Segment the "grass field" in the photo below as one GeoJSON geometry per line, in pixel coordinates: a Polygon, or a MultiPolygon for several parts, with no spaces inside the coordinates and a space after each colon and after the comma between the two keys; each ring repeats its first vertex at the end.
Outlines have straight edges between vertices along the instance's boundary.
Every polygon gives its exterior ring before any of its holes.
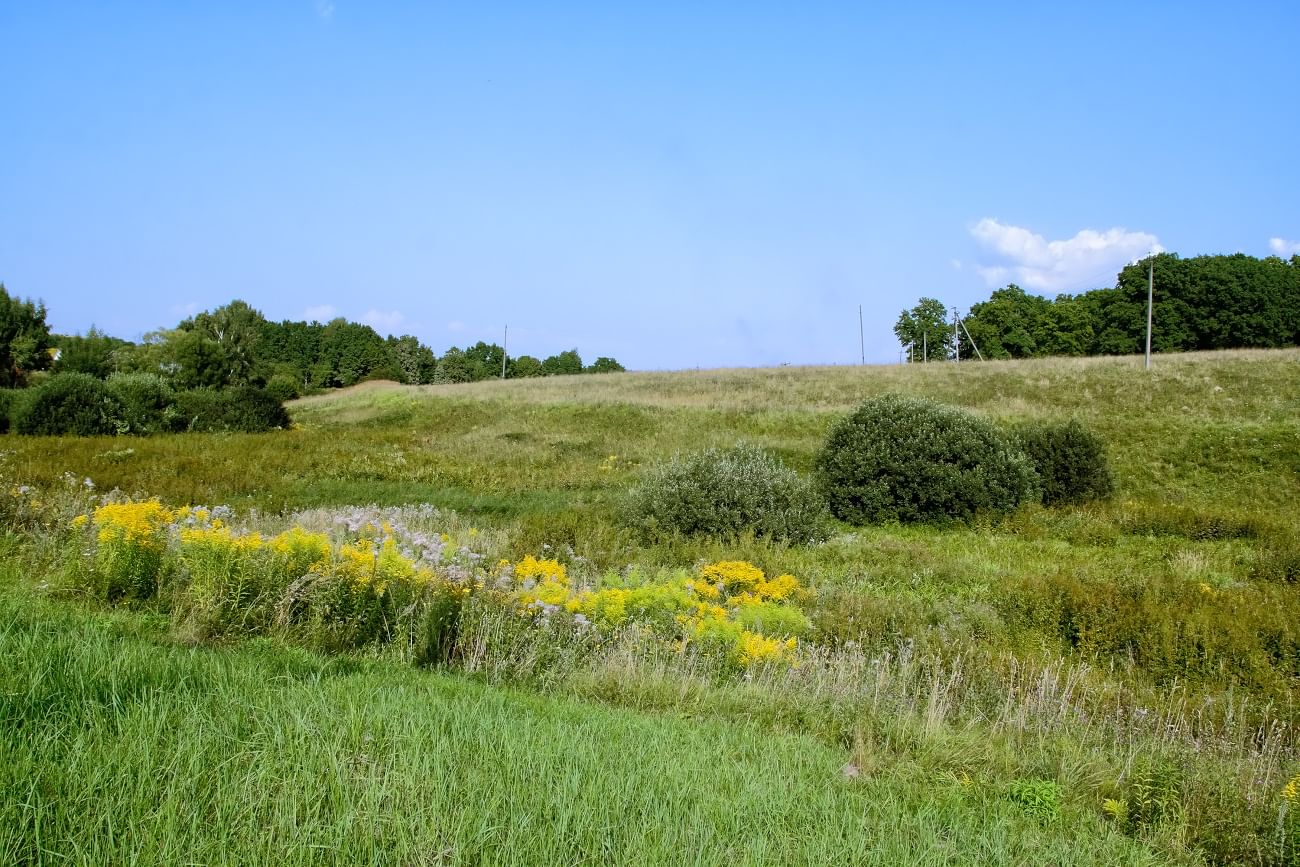
{"type": "Polygon", "coordinates": [[[1300,771],[1300,537],[1300,350],[1160,356],[1149,373],[1133,358],[603,375],[418,388],[376,383],[292,403],[295,429],[271,434],[82,439],[4,438],[5,484],[33,486],[8,507],[0,623],[0,863],[56,863],[1300,863],[1295,777],[1300,771]],[[486,562],[555,555],[579,578],[690,569],[719,560],[749,560],[770,575],[789,572],[817,591],[798,664],[728,673],[621,638],[594,649],[531,639],[505,649],[483,626],[477,651],[434,673],[383,647],[327,657],[287,634],[201,636],[162,601],[106,607],[68,589],[82,565],[64,530],[72,501],[64,475],[171,504],[229,504],[247,529],[327,526],[350,506],[436,505],[430,524],[486,562]],[[1004,426],[1032,419],[1079,419],[1107,440],[1118,489],[1110,502],[1077,508],[1032,508],[972,525],[856,528],[840,525],[818,545],[642,535],[623,518],[626,491],[650,465],[680,452],[750,441],[806,472],[830,423],[868,397],[895,390],[969,407],[1004,426]]]}

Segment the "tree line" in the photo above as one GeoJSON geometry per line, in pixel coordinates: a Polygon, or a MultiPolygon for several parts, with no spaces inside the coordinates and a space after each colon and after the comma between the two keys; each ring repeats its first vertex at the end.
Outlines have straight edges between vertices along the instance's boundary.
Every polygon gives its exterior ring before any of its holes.
{"type": "Polygon", "coordinates": [[[138,344],[110,336],[93,327],[85,335],[59,335],[49,332],[44,304],[12,297],[0,283],[0,387],[24,386],[30,374],[40,371],[85,373],[103,380],[116,373],[150,373],[163,375],[176,389],[262,386],[284,400],[312,390],[348,386],[367,379],[390,379],[409,384],[458,383],[501,377],[504,364],[506,378],[623,371],[623,366],[608,356],[585,366],[576,348],[541,359],[528,355],[506,358],[503,347],[481,341],[463,349],[453,346],[439,356],[412,335],[382,337],[372,327],[338,318],[326,323],[269,319],[240,299],[181,321],[176,327],[150,332],[138,344]]]}
{"type": "MultiPolygon", "coordinates": [[[[1236,348],[1268,348],[1300,345],[1300,254],[1286,260],[1276,257],[1258,258],[1241,254],[1200,256],[1184,259],[1173,253],[1163,253],[1122,268],[1114,286],[1049,298],[1029,293],[1014,283],[994,291],[988,300],[973,304],[961,323],[960,358],[974,357],[972,339],[984,358],[1026,358],[1031,357],[1134,354],[1144,351],[1149,267],[1153,267],[1154,299],[1152,347],[1157,353],[1236,348]]],[[[952,358],[953,326],[946,307],[934,298],[922,298],[916,306],[901,313],[893,331],[904,346],[913,345],[912,360],[952,358]]]]}

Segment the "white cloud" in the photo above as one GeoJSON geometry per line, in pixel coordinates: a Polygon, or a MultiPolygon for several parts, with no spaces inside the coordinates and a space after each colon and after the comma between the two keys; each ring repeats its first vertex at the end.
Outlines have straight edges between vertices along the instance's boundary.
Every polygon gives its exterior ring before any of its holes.
{"type": "Polygon", "coordinates": [[[447,330],[453,332],[457,333],[465,331],[467,327],[464,322],[458,320],[454,320],[446,324],[447,330]]]}
{"type": "Polygon", "coordinates": [[[1276,255],[1280,257],[1291,257],[1289,256],[1300,254],[1300,241],[1296,241],[1286,240],[1278,237],[1270,238],[1269,245],[1270,250],[1276,255]]]}
{"type": "Polygon", "coordinates": [[[1053,292],[1086,290],[1108,281],[1126,264],[1163,249],[1154,235],[1114,227],[1102,232],[1085,228],[1069,239],[1050,241],[1026,228],[1004,224],[993,218],[983,218],[971,230],[972,236],[1000,260],[976,268],[990,286],[1010,280],[1028,289],[1053,292]]]}
{"type": "Polygon", "coordinates": [[[335,6],[332,0],[316,0],[315,7],[317,15],[323,19],[331,19],[335,10],[335,6]]]}
{"type": "Polygon", "coordinates": [[[373,327],[379,331],[387,330],[391,333],[396,331],[405,320],[404,314],[396,310],[387,312],[374,309],[370,309],[362,316],[360,321],[373,327]]]}
{"type": "Polygon", "coordinates": [[[326,304],[307,308],[303,314],[306,321],[328,322],[338,315],[338,310],[332,305],[326,304]]]}

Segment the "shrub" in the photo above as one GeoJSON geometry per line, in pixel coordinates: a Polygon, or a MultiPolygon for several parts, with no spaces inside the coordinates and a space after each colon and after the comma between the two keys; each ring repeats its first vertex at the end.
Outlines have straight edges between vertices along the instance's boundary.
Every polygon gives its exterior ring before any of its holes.
{"type": "Polygon", "coordinates": [[[175,393],[170,384],[159,375],[150,373],[116,373],[107,380],[108,390],[122,405],[121,420],[127,432],[140,435],[145,435],[175,430],[179,422],[179,416],[175,404],[175,393]]]}
{"type": "Polygon", "coordinates": [[[1022,426],[1017,432],[1018,443],[1034,465],[1039,477],[1043,503],[1047,505],[1076,504],[1105,498],[1112,492],[1113,484],[1104,444],[1099,437],[1074,420],[1064,423],[1039,423],[1022,426]]]}
{"type": "Polygon", "coordinates": [[[781,540],[808,541],[822,537],[825,510],[810,482],[755,446],[740,445],[730,449],[710,449],[690,455],[679,456],[652,469],[642,483],[630,495],[629,514],[634,522],[649,530],[697,534],[735,535],[750,532],[757,536],[781,540]]]}
{"type": "Polygon", "coordinates": [[[253,387],[245,386],[221,390],[195,389],[181,392],[176,396],[181,428],[197,432],[233,431],[238,432],[257,432],[290,426],[290,418],[280,401],[264,390],[253,387]]]}
{"type": "Polygon", "coordinates": [[[916,398],[888,395],[869,400],[832,427],[816,462],[818,480],[831,511],[841,519],[857,524],[896,520],[908,522],[948,518],[966,519],[981,511],[1010,511],[1035,493],[1034,473],[1028,458],[1005,439],[989,422],[958,408],[916,398]]]}
{"type": "Polygon", "coordinates": [[[300,384],[297,377],[290,373],[283,372],[274,374],[268,381],[265,390],[276,399],[282,402],[295,399],[301,396],[300,384]]]}
{"type": "Polygon", "coordinates": [[[84,373],[66,373],[53,376],[39,386],[28,389],[16,403],[11,412],[12,425],[16,432],[29,435],[67,435],[89,436],[118,433],[123,410],[121,404],[110,392],[104,382],[84,373]]]}

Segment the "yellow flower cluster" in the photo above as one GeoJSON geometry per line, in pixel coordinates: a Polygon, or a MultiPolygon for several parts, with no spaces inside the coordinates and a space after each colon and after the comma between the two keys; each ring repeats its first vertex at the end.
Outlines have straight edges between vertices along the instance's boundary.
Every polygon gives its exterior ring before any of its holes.
{"type": "Polygon", "coordinates": [[[722,561],[704,566],[700,572],[701,578],[724,585],[732,594],[752,589],[765,579],[764,573],[757,567],[745,561],[722,561]]]}
{"type": "MultiPolygon", "coordinates": [[[[98,541],[102,544],[115,542],[150,548],[162,548],[166,540],[166,532],[173,514],[155,499],[141,502],[111,503],[99,507],[94,511],[93,522],[98,531],[98,541]]],[[[85,520],[79,524],[84,527],[85,520]]]]}
{"type": "Polygon", "coordinates": [[[1282,796],[1288,802],[1294,804],[1300,801],[1300,774],[1296,774],[1282,789],[1282,796]]]}
{"type": "Polygon", "coordinates": [[[545,559],[539,560],[528,554],[522,561],[515,565],[514,572],[517,580],[523,581],[531,578],[540,581],[551,581],[568,586],[568,580],[566,567],[554,559],[545,559]]]}
{"type": "MultiPolygon", "coordinates": [[[[726,561],[707,565],[694,577],[679,574],[668,579],[627,586],[608,586],[597,589],[573,588],[562,563],[527,556],[513,567],[514,588],[509,592],[524,611],[562,609],[584,617],[602,629],[614,630],[634,621],[673,638],[681,648],[693,641],[724,647],[731,658],[741,666],[777,661],[791,661],[798,646],[793,632],[808,621],[793,603],[810,595],[791,574],[768,580],[762,571],[746,561],[726,561]]],[[[511,564],[502,560],[498,568],[505,575],[511,564]]]]}
{"type": "Polygon", "coordinates": [[[784,661],[793,654],[797,646],[797,639],[792,637],[787,639],[770,638],[761,634],[742,630],[738,650],[740,662],[745,665],[771,661],[776,662],[784,661]]]}

